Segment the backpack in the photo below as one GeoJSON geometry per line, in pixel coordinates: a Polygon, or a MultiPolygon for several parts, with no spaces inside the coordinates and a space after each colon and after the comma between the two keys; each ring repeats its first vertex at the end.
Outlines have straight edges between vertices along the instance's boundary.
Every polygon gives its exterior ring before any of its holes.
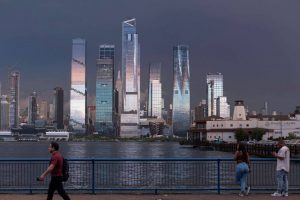
{"type": "Polygon", "coordinates": [[[67,159],[63,158],[63,163],[62,172],[63,176],[62,177],[62,181],[65,182],[68,180],[69,176],[69,164],[67,159]]]}

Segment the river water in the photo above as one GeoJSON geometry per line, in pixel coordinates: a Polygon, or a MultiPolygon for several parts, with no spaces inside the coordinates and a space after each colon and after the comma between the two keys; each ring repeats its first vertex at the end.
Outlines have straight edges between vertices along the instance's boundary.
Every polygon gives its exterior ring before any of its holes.
{"type": "MultiPolygon", "coordinates": [[[[146,161],[140,160],[125,161],[113,160],[101,160],[96,161],[92,164],[91,160],[79,160],[70,162],[70,178],[66,185],[68,188],[85,189],[89,189],[93,187],[105,189],[112,188],[153,188],[157,187],[162,188],[176,188],[180,187],[184,188],[215,188],[218,182],[218,173],[220,174],[220,184],[227,188],[236,187],[235,182],[235,161],[222,161],[220,164],[220,171],[218,172],[218,165],[216,161],[208,161],[204,160],[200,161],[184,161],[176,160],[170,161],[150,160],[146,161]]],[[[179,145],[177,142],[141,142],[131,141],[129,142],[60,142],[61,152],[66,158],[124,158],[128,159],[143,158],[147,159],[156,158],[233,158],[233,153],[214,151],[205,151],[194,148],[179,145]]],[[[46,188],[49,180],[41,183],[34,180],[48,167],[48,161],[28,161],[32,158],[36,159],[43,158],[50,158],[48,151],[49,142],[0,142],[0,171],[1,180],[0,183],[0,188],[23,188],[28,186],[38,188],[46,188]],[[15,161],[7,161],[11,158],[27,158],[28,160],[13,162],[15,161]]],[[[258,188],[273,188],[275,185],[275,161],[257,161],[252,164],[251,170],[253,171],[249,176],[250,184],[258,188]]],[[[300,166],[299,162],[293,162],[291,167],[293,176],[290,176],[290,183],[291,187],[299,185],[300,170],[300,166]]]]}
{"type": "MultiPolygon", "coordinates": [[[[232,153],[215,151],[202,151],[198,149],[179,145],[177,142],[139,142],[132,141],[128,142],[60,142],[60,150],[63,155],[68,158],[219,158],[217,157],[226,158],[232,158],[233,154],[232,153]]],[[[0,142],[0,158],[46,158],[50,156],[48,150],[49,142],[0,142]]]]}

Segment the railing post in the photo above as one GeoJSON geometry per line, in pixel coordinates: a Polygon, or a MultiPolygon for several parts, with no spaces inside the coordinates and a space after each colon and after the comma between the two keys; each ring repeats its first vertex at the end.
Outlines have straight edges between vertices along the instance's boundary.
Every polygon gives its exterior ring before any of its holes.
{"type": "Polygon", "coordinates": [[[221,177],[219,176],[221,176],[220,169],[220,159],[218,159],[217,162],[217,191],[219,195],[221,190],[220,181],[221,177]]]}
{"type": "Polygon", "coordinates": [[[92,159],[92,193],[95,194],[95,159],[92,159]]]}

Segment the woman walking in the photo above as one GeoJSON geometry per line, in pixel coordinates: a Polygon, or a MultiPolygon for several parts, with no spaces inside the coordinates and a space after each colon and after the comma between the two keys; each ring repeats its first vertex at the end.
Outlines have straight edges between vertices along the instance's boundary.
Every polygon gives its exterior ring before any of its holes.
{"type": "Polygon", "coordinates": [[[246,150],[246,148],[244,144],[240,143],[238,144],[237,145],[237,151],[235,152],[234,159],[237,163],[236,168],[236,180],[237,182],[240,186],[240,191],[239,196],[241,196],[248,195],[250,191],[250,186],[246,187],[246,182],[247,176],[249,172],[249,156],[246,150]]]}

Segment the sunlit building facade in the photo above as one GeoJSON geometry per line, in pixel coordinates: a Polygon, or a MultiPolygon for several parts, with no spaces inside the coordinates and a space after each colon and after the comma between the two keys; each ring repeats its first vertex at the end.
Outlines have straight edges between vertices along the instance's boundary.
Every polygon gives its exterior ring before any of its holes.
{"type": "Polygon", "coordinates": [[[9,106],[8,97],[6,95],[2,95],[0,101],[1,101],[0,114],[0,130],[8,130],[10,129],[9,124],[9,114],[8,116],[9,110],[9,106]]]}
{"type": "Polygon", "coordinates": [[[10,92],[9,101],[10,105],[9,110],[9,124],[11,128],[17,128],[19,125],[19,121],[20,109],[19,104],[20,86],[20,72],[18,71],[11,71],[9,75],[9,82],[10,92]]]}
{"type": "Polygon", "coordinates": [[[116,112],[115,110],[114,85],[114,67],[115,45],[100,45],[99,50],[99,59],[97,59],[96,88],[96,113],[95,130],[100,134],[110,136],[114,136],[115,134],[114,124],[116,112]]]}
{"type": "Polygon", "coordinates": [[[122,22],[122,69],[123,103],[123,107],[121,116],[121,120],[120,137],[127,137],[136,136],[140,135],[139,127],[139,123],[140,103],[140,53],[138,39],[138,35],[136,31],[136,19],[130,19],[122,22]]]}
{"type": "Polygon", "coordinates": [[[208,116],[217,116],[217,98],[221,96],[223,96],[223,75],[220,73],[214,73],[216,74],[211,73],[207,75],[207,106],[208,116]]]}
{"type": "Polygon", "coordinates": [[[216,102],[217,104],[217,116],[221,117],[225,119],[230,119],[230,106],[227,102],[227,97],[223,96],[219,96],[221,97],[218,97],[216,102]]]}
{"type": "Polygon", "coordinates": [[[173,103],[172,120],[172,124],[173,134],[181,137],[186,136],[188,130],[190,126],[190,81],[189,58],[189,47],[185,45],[179,45],[173,48],[173,103]]]}
{"type": "Polygon", "coordinates": [[[47,101],[41,101],[40,106],[40,111],[39,115],[40,119],[44,119],[47,120],[48,118],[48,105],[47,101]]]}
{"type": "Polygon", "coordinates": [[[148,104],[147,108],[148,112],[148,116],[154,117],[154,116],[158,118],[162,118],[162,95],[161,76],[161,63],[151,63],[149,67],[149,76],[148,95],[148,104]]]}
{"type": "Polygon", "coordinates": [[[86,41],[83,39],[73,39],[72,50],[71,73],[71,79],[70,102],[70,124],[72,128],[75,133],[85,133],[86,129],[87,119],[87,107],[86,72],[86,41]]]}

